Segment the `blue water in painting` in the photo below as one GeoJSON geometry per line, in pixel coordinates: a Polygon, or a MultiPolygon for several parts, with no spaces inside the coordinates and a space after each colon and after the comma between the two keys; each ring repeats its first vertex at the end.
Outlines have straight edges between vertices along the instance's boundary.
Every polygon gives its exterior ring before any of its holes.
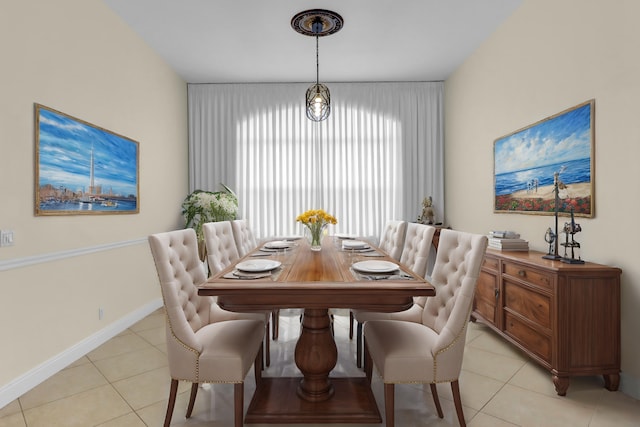
{"type": "Polygon", "coordinates": [[[102,206],[100,203],[85,203],[76,201],[72,201],[64,202],[66,201],[52,202],[41,202],[39,207],[43,210],[60,211],[109,211],[113,212],[132,211],[136,210],[136,202],[129,200],[117,200],[117,207],[102,206]]]}
{"type": "Polygon", "coordinates": [[[512,172],[500,174],[495,176],[495,195],[505,195],[513,193],[520,190],[527,190],[527,183],[538,178],[538,186],[553,185],[554,176],[554,172],[560,172],[559,179],[566,184],[591,182],[591,177],[590,173],[591,167],[589,158],[584,158],[550,165],[512,172]]]}

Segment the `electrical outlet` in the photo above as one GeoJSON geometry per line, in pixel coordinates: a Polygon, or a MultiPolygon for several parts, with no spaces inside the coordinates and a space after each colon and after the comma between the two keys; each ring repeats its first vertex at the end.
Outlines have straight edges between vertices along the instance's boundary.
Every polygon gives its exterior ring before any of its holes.
{"type": "Polygon", "coordinates": [[[99,320],[102,320],[104,316],[104,310],[101,308],[99,308],[98,312],[99,320]]]}
{"type": "Polygon", "coordinates": [[[1,230],[0,233],[0,247],[14,246],[14,232],[10,230],[1,230]]]}

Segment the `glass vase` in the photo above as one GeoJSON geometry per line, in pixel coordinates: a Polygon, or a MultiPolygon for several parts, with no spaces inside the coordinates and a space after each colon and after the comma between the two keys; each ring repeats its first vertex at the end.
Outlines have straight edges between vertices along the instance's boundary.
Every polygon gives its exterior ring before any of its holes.
{"type": "Polygon", "coordinates": [[[326,225],[319,226],[305,227],[305,233],[306,237],[310,245],[310,249],[313,251],[321,251],[322,247],[321,246],[322,239],[324,235],[324,232],[327,226],[326,225]]]}

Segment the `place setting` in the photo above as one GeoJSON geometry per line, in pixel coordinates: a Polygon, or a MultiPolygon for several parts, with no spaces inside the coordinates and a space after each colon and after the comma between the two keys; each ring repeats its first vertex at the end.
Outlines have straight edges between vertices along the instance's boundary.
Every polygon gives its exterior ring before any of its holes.
{"type": "Polygon", "coordinates": [[[286,251],[293,248],[298,244],[291,238],[286,238],[288,239],[270,241],[263,244],[263,246],[257,251],[251,255],[252,257],[267,256],[279,253],[286,253],[286,251]]]}
{"type": "Polygon", "coordinates": [[[354,240],[358,237],[356,235],[343,233],[335,233],[334,235],[337,239],[344,240],[354,240]]]}
{"type": "Polygon", "coordinates": [[[367,242],[359,240],[347,239],[342,241],[341,247],[343,251],[347,251],[352,253],[359,252],[373,252],[374,250],[367,242]]]}
{"type": "Polygon", "coordinates": [[[239,262],[236,267],[232,272],[226,273],[223,277],[227,279],[235,279],[250,280],[270,277],[280,268],[282,264],[280,261],[268,259],[254,259],[256,260],[251,260],[239,262]]]}
{"type": "Polygon", "coordinates": [[[376,280],[405,280],[412,279],[412,276],[403,272],[398,265],[392,262],[383,260],[366,260],[353,263],[351,267],[352,272],[357,279],[376,280]]]}

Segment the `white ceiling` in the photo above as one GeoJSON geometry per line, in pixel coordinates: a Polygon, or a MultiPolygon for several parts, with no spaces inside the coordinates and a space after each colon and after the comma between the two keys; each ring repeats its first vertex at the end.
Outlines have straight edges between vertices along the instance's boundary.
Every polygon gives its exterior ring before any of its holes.
{"type": "Polygon", "coordinates": [[[521,0],[229,0],[102,0],[113,10],[159,54],[188,83],[271,82],[315,82],[315,39],[295,32],[290,25],[291,18],[301,10],[320,8],[335,11],[344,18],[344,27],[338,33],[319,39],[320,80],[324,82],[401,81],[443,81],[522,4],[521,0]]]}

